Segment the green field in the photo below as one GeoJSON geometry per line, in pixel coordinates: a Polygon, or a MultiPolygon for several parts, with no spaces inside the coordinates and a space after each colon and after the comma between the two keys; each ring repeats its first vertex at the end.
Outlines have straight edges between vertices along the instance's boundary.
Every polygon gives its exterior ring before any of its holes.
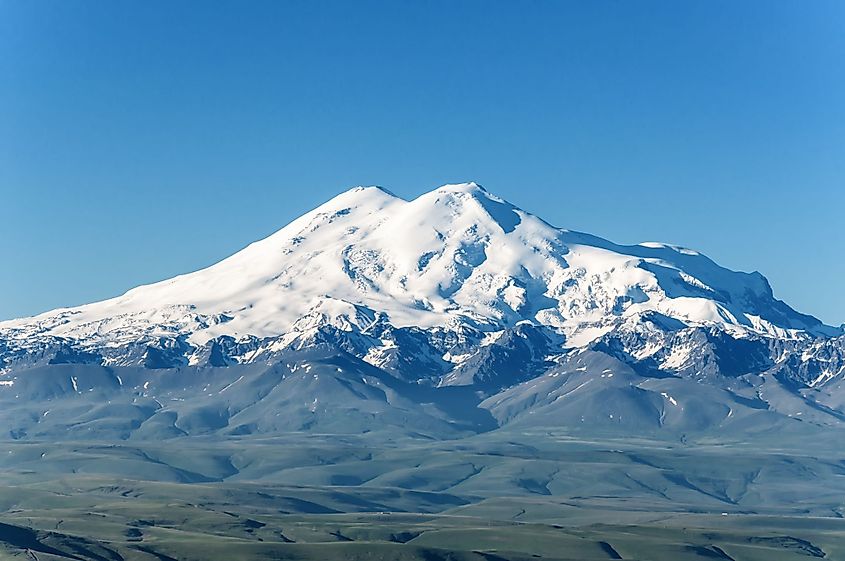
{"type": "Polygon", "coordinates": [[[3,442],[0,451],[4,477],[0,494],[0,558],[113,560],[300,559],[422,560],[577,559],[683,560],[688,559],[780,560],[845,559],[845,464],[835,442],[764,441],[752,444],[708,441],[674,442],[577,436],[563,433],[498,431],[456,440],[439,441],[405,438],[384,440],[366,436],[299,434],[220,441],[195,437],[157,442],[3,442]]]}

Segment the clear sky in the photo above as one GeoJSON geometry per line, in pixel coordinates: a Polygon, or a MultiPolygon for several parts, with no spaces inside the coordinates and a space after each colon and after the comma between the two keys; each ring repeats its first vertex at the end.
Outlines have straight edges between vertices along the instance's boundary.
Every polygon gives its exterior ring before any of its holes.
{"type": "Polygon", "coordinates": [[[845,1],[596,1],[243,2],[67,0],[0,0],[0,319],[116,296],[129,288],[206,266],[285,225],[288,221],[350,186],[379,184],[408,199],[446,182],[472,181],[559,226],[593,233],[624,243],[660,240],[699,249],[729,268],[763,271],[781,299],[836,326],[845,319],[845,1]]]}

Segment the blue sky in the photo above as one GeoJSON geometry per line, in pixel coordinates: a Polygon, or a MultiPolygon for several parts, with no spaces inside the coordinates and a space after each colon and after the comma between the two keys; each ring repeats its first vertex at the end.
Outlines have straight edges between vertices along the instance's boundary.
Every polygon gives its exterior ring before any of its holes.
{"type": "Polygon", "coordinates": [[[297,216],[350,186],[377,184],[410,198],[444,183],[472,180],[558,226],[594,233],[619,242],[665,241],[699,249],[727,267],[764,272],[779,298],[836,326],[845,321],[845,230],[842,219],[845,202],[845,3],[783,1],[381,2],[0,1],[0,319],[116,296],[131,287],[206,266],[273,232],[297,216]]]}

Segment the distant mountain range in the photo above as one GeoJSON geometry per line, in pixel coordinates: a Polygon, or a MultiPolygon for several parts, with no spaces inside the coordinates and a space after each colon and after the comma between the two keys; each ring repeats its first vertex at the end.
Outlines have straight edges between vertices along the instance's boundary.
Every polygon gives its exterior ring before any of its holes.
{"type": "Polygon", "coordinates": [[[311,211],[265,239],[206,269],[130,290],[120,297],[79,307],[59,309],[33,317],[0,322],[0,416],[14,439],[71,433],[80,437],[159,438],[190,434],[255,434],[299,430],[355,432],[395,430],[438,437],[510,427],[553,427],[676,435],[696,432],[765,431],[840,426],[845,422],[845,334],[777,300],[764,276],[727,270],[696,251],[659,243],[624,246],[591,235],[556,228],[474,184],[446,185],[408,202],[376,187],[353,188],[311,211]]]}

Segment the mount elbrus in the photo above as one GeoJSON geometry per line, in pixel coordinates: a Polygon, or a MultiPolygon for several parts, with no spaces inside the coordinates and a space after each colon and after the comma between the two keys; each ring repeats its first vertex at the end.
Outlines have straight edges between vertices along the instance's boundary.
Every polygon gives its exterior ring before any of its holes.
{"type": "Polygon", "coordinates": [[[727,270],[696,251],[663,244],[619,245],[592,235],[559,229],[470,183],[444,186],[408,202],[376,187],[350,189],[266,238],[206,269],[130,290],[115,299],[0,323],[0,400],[6,425],[15,439],[69,433],[76,437],[158,438],[194,434],[253,434],[305,430],[334,432],[397,431],[434,436],[449,436],[514,426],[667,434],[701,431],[771,431],[802,425],[837,426],[845,422],[845,338],[842,332],[777,300],[763,275],[727,270]]]}

